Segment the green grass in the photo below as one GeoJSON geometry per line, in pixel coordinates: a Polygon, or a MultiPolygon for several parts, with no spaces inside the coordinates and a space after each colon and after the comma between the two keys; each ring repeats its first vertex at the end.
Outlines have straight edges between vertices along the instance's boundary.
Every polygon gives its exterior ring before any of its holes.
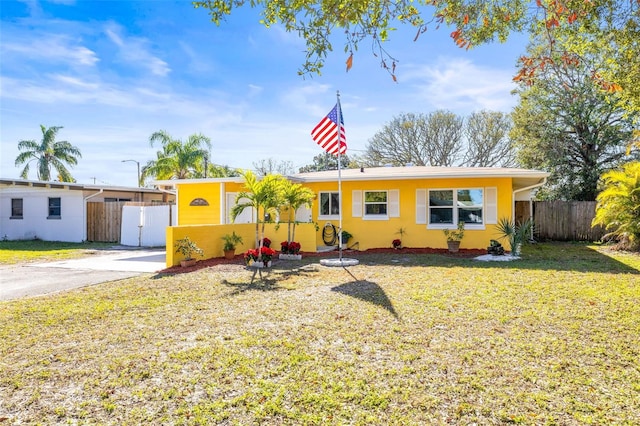
{"type": "Polygon", "coordinates": [[[407,254],[348,254],[361,260],[360,265],[348,269],[320,267],[313,258],[276,265],[263,282],[250,283],[251,273],[239,265],[220,265],[180,275],[155,275],[114,282],[53,296],[0,303],[0,418],[11,424],[356,424],[420,425],[424,424],[629,425],[640,424],[640,257],[581,244],[541,244],[525,247],[523,261],[488,264],[445,255],[407,254]]]}
{"type": "Polygon", "coordinates": [[[0,264],[11,264],[40,261],[51,261],[60,260],[82,256],[88,254],[97,249],[102,249],[111,247],[115,243],[81,243],[53,242],[37,240],[24,240],[20,241],[0,241],[0,264]]]}

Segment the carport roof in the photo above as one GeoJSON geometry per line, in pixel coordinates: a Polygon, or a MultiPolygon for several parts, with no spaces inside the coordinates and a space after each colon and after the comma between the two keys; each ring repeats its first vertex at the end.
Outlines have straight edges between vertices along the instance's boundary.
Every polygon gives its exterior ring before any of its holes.
{"type": "Polygon", "coordinates": [[[108,191],[131,192],[159,193],[163,192],[155,188],[131,187],[107,185],[81,184],[69,182],[47,181],[30,180],[22,179],[0,178],[0,185],[6,186],[23,187],[48,188],[58,189],[79,190],[103,190],[108,191]]]}

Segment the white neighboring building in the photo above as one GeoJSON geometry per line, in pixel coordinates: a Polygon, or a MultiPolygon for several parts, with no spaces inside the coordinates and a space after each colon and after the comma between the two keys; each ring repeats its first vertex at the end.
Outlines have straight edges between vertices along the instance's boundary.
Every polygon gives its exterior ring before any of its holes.
{"type": "Polygon", "coordinates": [[[16,240],[37,239],[48,241],[81,242],[87,240],[87,202],[131,201],[151,203],[156,202],[175,202],[175,195],[155,189],[80,184],[63,182],[49,182],[0,178],[0,239],[16,240]]]}

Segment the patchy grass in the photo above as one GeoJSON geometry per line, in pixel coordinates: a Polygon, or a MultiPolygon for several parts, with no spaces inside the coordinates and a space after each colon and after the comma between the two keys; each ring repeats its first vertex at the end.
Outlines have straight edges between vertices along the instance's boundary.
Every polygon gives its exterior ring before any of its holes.
{"type": "Polygon", "coordinates": [[[640,424],[640,258],[580,244],[541,244],[525,248],[525,259],[515,262],[485,263],[437,254],[348,254],[361,260],[360,265],[347,269],[321,267],[311,257],[299,262],[278,262],[263,281],[251,284],[251,273],[239,265],[218,265],[187,274],[150,276],[109,283],[59,295],[0,303],[0,422],[37,424],[388,424],[525,424],[529,425],[640,424]]]}
{"type": "Polygon", "coordinates": [[[0,264],[10,264],[40,261],[54,261],[83,256],[91,253],[98,249],[104,249],[113,246],[113,243],[81,243],[53,242],[37,240],[23,240],[21,241],[0,241],[0,264]]]}

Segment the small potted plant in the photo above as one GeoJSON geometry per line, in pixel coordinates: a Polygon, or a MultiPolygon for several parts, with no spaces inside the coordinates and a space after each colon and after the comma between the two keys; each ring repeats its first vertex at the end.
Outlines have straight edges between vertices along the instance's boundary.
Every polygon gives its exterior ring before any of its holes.
{"type": "Polygon", "coordinates": [[[348,246],[348,241],[354,236],[345,230],[342,230],[341,234],[342,236],[342,249],[346,249],[348,246]]]}
{"type": "Polygon", "coordinates": [[[457,229],[454,230],[450,229],[444,229],[443,231],[445,235],[449,252],[454,253],[459,252],[460,243],[464,236],[464,230],[465,224],[462,220],[458,224],[457,229]]]}
{"type": "Polygon", "coordinates": [[[181,253],[185,258],[180,262],[182,267],[193,266],[197,261],[192,255],[197,254],[203,257],[203,250],[197,246],[195,242],[191,241],[189,237],[187,236],[175,242],[176,253],[181,253]]]}
{"type": "Polygon", "coordinates": [[[496,240],[492,239],[491,238],[489,247],[487,247],[487,251],[489,255],[497,256],[504,255],[504,249],[501,244],[501,243],[496,240]]]}
{"type": "Polygon", "coordinates": [[[235,255],[236,246],[243,243],[242,237],[238,235],[233,230],[232,234],[226,234],[222,237],[221,237],[224,242],[223,251],[224,251],[224,255],[226,259],[234,259],[235,255]]]}

